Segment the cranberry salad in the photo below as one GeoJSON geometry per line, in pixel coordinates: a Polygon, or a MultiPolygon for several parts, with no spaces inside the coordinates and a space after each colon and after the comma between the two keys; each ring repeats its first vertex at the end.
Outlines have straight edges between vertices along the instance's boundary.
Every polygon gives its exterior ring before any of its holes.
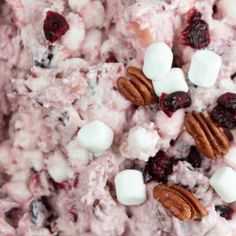
{"type": "Polygon", "coordinates": [[[236,0],[0,0],[0,197],[0,236],[236,236],[236,0]]]}

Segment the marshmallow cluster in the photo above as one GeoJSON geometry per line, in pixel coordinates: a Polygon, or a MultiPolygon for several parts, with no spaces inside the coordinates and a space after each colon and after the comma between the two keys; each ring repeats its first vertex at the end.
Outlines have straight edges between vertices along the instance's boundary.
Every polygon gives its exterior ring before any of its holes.
{"type": "Polygon", "coordinates": [[[100,121],[95,120],[84,125],[79,131],[76,138],[79,144],[90,151],[95,153],[99,153],[109,149],[112,144],[113,140],[113,132],[111,128],[110,128],[104,123],[100,121]]]}
{"type": "Polygon", "coordinates": [[[221,198],[221,199],[227,203],[231,203],[235,201],[236,201],[236,171],[229,167],[220,167],[222,168],[218,169],[210,179],[210,184],[221,198]]]}
{"type": "Polygon", "coordinates": [[[137,170],[127,169],[129,170],[124,170],[118,173],[115,178],[115,186],[117,198],[120,203],[127,206],[138,205],[144,203],[146,199],[146,187],[144,183],[143,176],[142,172],[137,170]]]}
{"type": "Polygon", "coordinates": [[[198,50],[193,55],[190,67],[188,74],[189,80],[194,84],[198,86],[208,88],[212,87],[215,83],[217,79],[222,63],[222,59],[220,56],[213,52],[208,50],[198,50]]]}
{"type": "Polygon", "coordinates": [[[188,88],[183,71],[179,68],[175,68],[171,69],[173,61],[173,54],[171,48],[166,44],[162,42],[159,43],[155,42],[148,47],[145,53],[143,71],[146,76],[152,81],[154,88],[155,92],[159,97],[163,93],[169,94],[173,92],[180,91],[187,92],[189,88],[188,88]]]}

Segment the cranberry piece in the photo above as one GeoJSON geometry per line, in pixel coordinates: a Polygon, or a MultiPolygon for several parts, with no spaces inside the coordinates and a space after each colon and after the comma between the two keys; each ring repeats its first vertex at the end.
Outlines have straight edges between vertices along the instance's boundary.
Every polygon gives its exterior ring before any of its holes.
{"type": "Polygon", "coordinates": [[[171,117],[173,113],[179,109],[189,107],[191,104],[191,98],[187,93],[178,91],[168,95],[164,94],[161,95],[159,102],[160,107],[163,112],[169,117],[171,117]]]}
{"type": "Polygon", "coordinates": [[[220,216],[226,218],[224,219],[231,220],[232,218],[234,213],[233,209],[228,206],[224,205],[216,205],[215,208],[216,211],[219,212],[220,216]]]}
{"type": "Polygon", "coordinates": [[[233,134],[230,129],[227,129],[225,128],[223,129],[225,134],[230,142],[234,141],[234,137],[233,134]]]}
{"type": "Polygon", "coordinates": [[[202,15],[196,8],[192,8],[188,13],[188,22],[189,24],[195,20],[200,20],[202,16],[202,15]]]}
{"type": "Polygon", "coordinates": [[[207,47],[210,43],[210,36],[208,24],[203,20],[201,18],[201,13],[196,10],[194,10],[194,13],[190,14],[190,16],[188,22],[189,23],[186,27],[182,32],[182,43],[187,46],[189,46],[195,49],[199,49],[207,47]]]}
{"type": "Polygon", "coordinates": [[[222,126],[224,128],[234,128],[236,125],[236,113],[233,113],[228,110],[222,106],[218,105],[212,110],[211,114],[212,116],[212,117],[218,125],[222,126]]]}
{"type": "Polygon", "coordinates": [[[201,167],[202,159],[203,159],[199,152],[197,150],[195,146],[191,146],[189,154],[187,158],[187,161],[195,168],[199,168],[201,167]]]}
{"type": "Polygon", "coordinates": [[[24,213],[22,209],[18,208],[12,208],[11,210],[5,213],[5,218],[8,223],[15,228],[19,227],[18,226],[18,224],[20,220],[23,216],[24,213]]]}
{"type": "Polygon", "coordinates": [[[228,92],[223,94],[217,99],[217,103],[222,106],[228,109],[236,109],[236,93],[232,93],[228,92]]]}
{"type": "Polygon", "coordinates": [[[69,29],[69,25],[64,17],[56,12],[50,11],[48,11],[47,14],[46,18],[44,22],[44,32],[46,39],[52,43],[56,41],[61,38],[61,36],[65,34],[69,29]]]}
{"type": "Polygon", "coordinates": [[[171,175],[173,170],[172,170],[174,163],[175,162],[173,157],[169,157],[165,152],[161,151],[160,151],[154,156],[156,157],[150,157],[145,167],[144,172],[144,179],[146,183],[152,180],[155,180],[159,182],[167,182],[167,179],[169,175],[171,175]]]}
{"type": "Polygon", "coordinates": [[[113,52],[109,52],[107,57],[105,61],[107,63],[114,63],[118,62],[118,61],[115,54],[113,52]]]}

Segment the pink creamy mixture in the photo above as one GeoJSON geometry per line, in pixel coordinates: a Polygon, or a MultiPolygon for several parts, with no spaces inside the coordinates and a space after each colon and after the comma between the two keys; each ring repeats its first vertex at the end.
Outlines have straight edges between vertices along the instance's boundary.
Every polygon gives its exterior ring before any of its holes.
{"type": "MultiPolygon", "coordinates": [[[[231,6],[216,0],[136,0],[84,0],[79,4],[72,0],[0,0],[0,131],[0,232],[1,236],[124,236],[232,236],[236,234],[236,213],[230,221],[220,216],[220,212],[215,210],[215,206],[224,204],[209,185],[209,178],[215,170],[224,164],[224,160],[211,161],[205,158],[200,169],[194,168],[183,159],[187,157],[190,147],[194,143],[190,136],[183,130],[184,109],[179,109],[170,119],[154,105],[134,107],[118,93],[116,86],[116,80],[120,75],[124,75],[126,66],[130,65],[141,68],[146,47],[153,41],[165,42],[173,49],[177,65],[187,73],[194,49],[181,44],[180,35],[186,24],[186,13],[195,6],[202,14],[202,18],[208,23],[211,37],[209,48],[222,57],[223,63],[218,80],[212,89],[197,88],[190,84],[191,106],[188,110],[210,109],[215,106],[217,97],[226,91],[236,92],[236,81],[230,77],[236,72],[236,16],[231,13],[231,6]],[[189,187],[201,201],[209,213],[205,218],[184,223],[174,217],[153,198],[152,191],[157,182],[153,181],[147,184],[148,194],[146,202],[140,206],[124,207],[115,198],[114,177],[120,170],[131,168],[143,170],[145,163],[150,156],[154,156],[160,149],[180,160],[173,168],[173,172],[168,181],[189,187]],[[73,155],[73,141],[79,129],[86,123],[95,119],[105,122],[114,132],[114,140],[111,148],[101,154],[93,154],[83,150],[84,154],[73,155]],[[45,39],[44,30],[44,21],[49,10],[63,15],[70,28],[53,43],[45,39]],[[129,141],[129,135],[139,129],[147,131],[152,142],[148,150],[136,150],[129,141]],[[53,177],[54,170],[63,173],[57,178],[53,177]]],[[[236,204],[230,204],[231,209],[236,210],[236,204]]],[[[232,147],[236,145],[233,141],[232,147]]]]}

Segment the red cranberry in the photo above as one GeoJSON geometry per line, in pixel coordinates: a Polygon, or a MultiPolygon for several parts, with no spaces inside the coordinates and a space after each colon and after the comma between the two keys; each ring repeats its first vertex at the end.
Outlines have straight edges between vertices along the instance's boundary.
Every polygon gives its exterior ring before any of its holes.
{"type": "Polygon", "coordinates": [[[44,32],[46,39],[52,43],[56,41],[61,38],[61,36],[65,34],[69,29],[69,25],[64,17],[56,12],[50,11],[48,11],[47,14],[46,18],[44,22],[44,32]]]}
{"type": "Polygon", "coordinates": [[[187,161],[195,168],[200,168],[201,166],[202,161],[202,157],[198,151],[197,150],[195,146],[191,146],[189,154],[187,158],[187,161]]]}
{"type": "Polygon", "coordinates": [[[20,220],[23,216],[24,213],[22,209],[18,208],[12,208],[11,210],[5,213],[5,218],[8,223],[15,228],[19,227],[18,226],[18,224],[20,220]]]}
{"type": "Polygon", "coordinates": [[[165,152],[161,151],[160,151],[154,156],[156,157],[150,157],[145,167],[144,172],[144,179],[146,183],[152,180],[155,180],[159,182],[167,182],[168,176],[172,174],[172,169],[175,161],[173,157],[169,157],[165,152]]]}
{"type": "Polygon", "coordinates": [[[109,52],[107,57],[105,61],[107,63],[114,63],[118,62],[118,61],[115,54],[113,52],[109,52]]]}
{"type": "Polygon", "coordinates": [[[236,93],[232,93],[229,92],[225,93],[218,98],[217,101],[218,104],[228,109],[235,109],[236,111],[236,93]]]}
{"type": "Polygon", "coordinates": [[[179,109],[189,107],[191,104],[191,98],[187,93],[178,91],[168,95],[164,94],[161,95],[159,102],[160,107],[163,112],[169,117],[171,117],[173,113],[179,109]]]}
{"type": "Polygon", "coordinates": [[[230,142],[234,141],[234,137],[233,134],[230,129],[225,128],[223,129],[225,134],[230,142]]]}
{"type": "Polygon", "coordinates": [[[224,128],[234,128],[236,125],[236,113],[233,113],[228,110],[222,106],[218,105],[215,107],[214,107],[211,113],[213,119],[214,119],[217,124],[224,128]]]}
{"type": "Polygon", "coordinates": [[[215,208],[216,211],[219,212],[220,216],[226,218],[224,219],[231,220],[232,218],[234,213],[233,209],[228,206],[224,205],[216,205],[215,208]]]}
{"type": "Polygon", "coordinates": [[[195,20],[200,20],[202,16],[202,15],[196,8],[192,8],[188,13],[188,22],[189,24],[195,20]]]}
{"type": "Polygon", "coordinates": [[[189,23],[183,31],[182,34],[183,38],[182,39],[182,43],[187,46],[189,46],[195,49],[199,49],[207,47],[210,43],[210,36],[208,24],[203,20],[201,18],[201,13],[195,10],[194,9],[194,13],[190,15],[188,22],[189,23]]]}

